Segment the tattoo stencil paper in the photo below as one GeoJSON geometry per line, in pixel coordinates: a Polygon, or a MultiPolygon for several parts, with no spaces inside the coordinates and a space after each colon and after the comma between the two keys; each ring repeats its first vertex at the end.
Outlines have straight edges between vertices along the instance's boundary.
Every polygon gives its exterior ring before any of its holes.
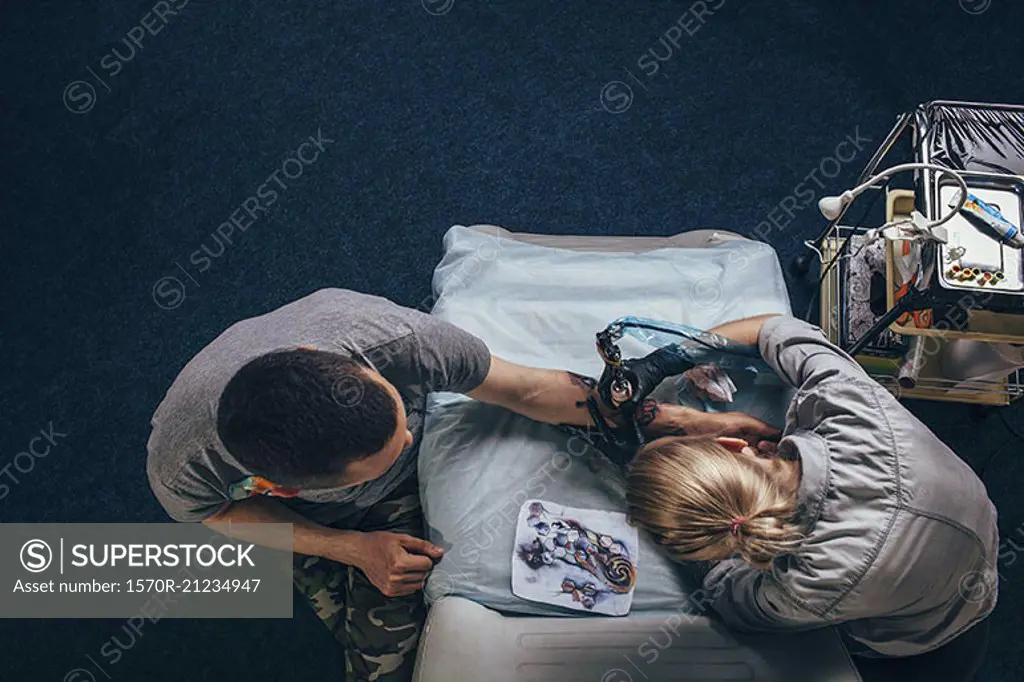
{"type": "Polygon", "coordinates": [[[512,592],[521,598],[587,612],[608,615],[625,615],[630,611],[637,574],[638,532],[627,524],[625,515],[620,513],[570,508],[539,500],[530,500],[525,503],[520,512],[512,561],[512,592]]]}

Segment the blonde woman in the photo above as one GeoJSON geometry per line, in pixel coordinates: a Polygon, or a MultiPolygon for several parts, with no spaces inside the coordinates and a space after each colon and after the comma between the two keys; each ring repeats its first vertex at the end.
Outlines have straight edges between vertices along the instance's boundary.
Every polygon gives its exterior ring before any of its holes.
{"type": "Polygon", "coordinates": [[[632,521],[650,532],[672,557],[693,567],[714,599],[711,606],[727,624],[743,630],[793,630],[838,625],[866,679],[969,680],[980,665],[987,640],[987,617],[996,604],[997,515],[980,480],[964,462],[814,326],[789,317],[770,316],[732,322],[712,331],[741,343],[758,344],[762,356],[778,374],[797,388],[778,447],[709,435],[660,438],[645,445],[628,470],[628,511],[632,521]]]}

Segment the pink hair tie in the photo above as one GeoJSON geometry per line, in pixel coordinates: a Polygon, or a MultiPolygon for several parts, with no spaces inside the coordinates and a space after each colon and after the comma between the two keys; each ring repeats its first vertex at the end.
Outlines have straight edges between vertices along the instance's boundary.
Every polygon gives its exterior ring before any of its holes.
{"type": "Polygon", "coordinates": [[[737,536],[739,535],[739,531],[743,524],[747,521],[747,517],[738,517],[733,519],[730,523],[730,531],[732,535],[737,536]]]}

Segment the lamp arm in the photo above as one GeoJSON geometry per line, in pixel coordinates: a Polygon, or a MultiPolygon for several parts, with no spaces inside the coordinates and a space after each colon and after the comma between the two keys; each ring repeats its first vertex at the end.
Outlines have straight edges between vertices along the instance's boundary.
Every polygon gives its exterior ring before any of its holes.
{"type": "MultiPolygon", "coordinates": [[[[917,162],[896,165],[887,169],[869,179],[860,185],[848,191],[852,199],[858,196],[880,180],[886,179],[898,173],[910,170],[926,169],[936,171],[941,174],[951,177],[955,180],[961,191],[959,203],[957,207],[944,217],[930,224],[929,228],[937,227],[951,220],[962,208],[967,199],[969,190],[964,179],[961,174],[948,168],[934,164],[917,162]]],[[[939,210],[941,216],[941,206],[939,210]]]]}

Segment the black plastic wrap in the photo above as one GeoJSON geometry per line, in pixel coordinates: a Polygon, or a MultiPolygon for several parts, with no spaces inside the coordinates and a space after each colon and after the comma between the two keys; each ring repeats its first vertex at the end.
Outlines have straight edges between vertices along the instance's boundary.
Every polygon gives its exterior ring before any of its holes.
{"type": "Polygon", "coordinates": [[[983,173],[1024,175],[1024,106],[981,104],[937,101],[920,105],[916,112],[916,125],[919,137],[919,158],[957,170],[983,173]]]}

